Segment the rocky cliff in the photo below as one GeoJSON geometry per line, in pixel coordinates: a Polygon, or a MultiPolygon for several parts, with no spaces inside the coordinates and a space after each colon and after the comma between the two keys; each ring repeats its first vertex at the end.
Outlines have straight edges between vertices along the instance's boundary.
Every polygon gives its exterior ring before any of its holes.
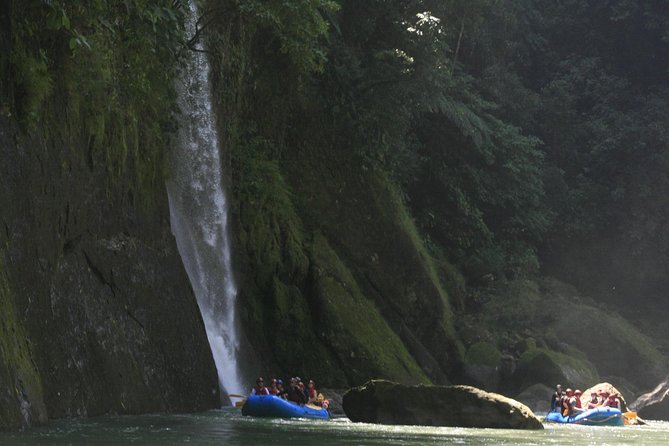
{"type": "Polygon", "coordinates": [[[0,428],[14,428],[51,417],[90,416],[108,413],[136,413],[152,411],[185,411],[215,407],[219,401],[217,379],[201,318],[170,231],[165,193],[152,194],[149,205],[135,203],[135,189],[111,182],[105,172],[81,155],[83,141],[59,141],[46,138],[36,131],[31,136],[20,132],[8,117],[0,119],[0,176],[2,183],[0,190],[0,303],[1,311],[0,352],[0,428]]]}

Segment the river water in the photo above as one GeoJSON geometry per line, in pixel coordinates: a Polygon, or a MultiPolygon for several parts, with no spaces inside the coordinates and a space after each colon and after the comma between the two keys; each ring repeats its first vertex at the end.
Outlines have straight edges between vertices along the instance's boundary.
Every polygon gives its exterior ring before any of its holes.
{"type": "Polygon", "coordinates": [[[303,420],[258,419],[241,416],[239,410],[230,408],[198,414],[180,415],[155,415],[106,417],[84,420],[65,420],[53,422],[47,426],[22,433],[10,434],[0,434],[0,446],[68,445],[178,445],[182,444],[203,445],[285,445],[295,446],[378,445],[399,444],[406,446],[454,444],[463,445],[563,445],[568,444],[591,445],[669,445],[669,422],[652,422],[647,426],[617,428],[555,425],[548,425],[544,431],[531,431],[403,426],[389,426],[352,423],[344,418],[326,422],[303,420]]]}

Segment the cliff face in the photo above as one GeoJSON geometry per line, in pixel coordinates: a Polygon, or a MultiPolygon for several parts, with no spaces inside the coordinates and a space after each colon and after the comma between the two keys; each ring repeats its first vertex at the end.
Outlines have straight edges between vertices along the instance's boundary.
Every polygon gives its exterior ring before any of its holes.
{"type": "Polygon", "coordinates": [[[3,182],[0,191],[0,290],[1,319],[0,348],[0,428],[14,428],[51,417],[207,409],[216,406],[219,400],[216,373],[199,312],[170,231],[166,195],[161,190],[152,195],[149,205],[134,203],[138,192],[122,181],[113,183],[93,159],[82,156],[85,141],[61,141],[21,133],[6,116],[0,122],[0,176],[3,182]]]}
{"type": "Polygon", "coordinates": [[[360,167],[334,156],[315,159],[304,152],[283,164],[260,159],[249,160],[239,153],[233,165],[237,181],[233,184],[238,264],[242,281],[240,298],[241,316],[250,339],[265,361],[264,370],[283,376],[299,373],[314,377],[329,386],[343,386],[363,382],[369,376],[385,377],[409,383],[434,381],[444,383],[456,374],[461,362],[454,332],[450,299],[442,280],[449,272],[439,266],[427,252],[395,190],[381,174],[361,171],[360,167]]]}

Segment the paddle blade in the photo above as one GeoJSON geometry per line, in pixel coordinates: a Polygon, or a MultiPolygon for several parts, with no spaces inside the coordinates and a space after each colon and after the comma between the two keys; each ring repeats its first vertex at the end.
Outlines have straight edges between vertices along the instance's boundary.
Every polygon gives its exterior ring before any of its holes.
{"type": "Polygon", "coordinates": [[[243,401],[237,401],[235,404],[235,408],[243,408],[241,407],[245,404],[245,400],[241,400],[243,401]]]}

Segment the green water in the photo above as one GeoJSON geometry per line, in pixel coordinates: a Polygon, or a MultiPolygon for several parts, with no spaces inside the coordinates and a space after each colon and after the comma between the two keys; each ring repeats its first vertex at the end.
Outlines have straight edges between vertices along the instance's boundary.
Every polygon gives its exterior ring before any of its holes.
{"type": "Polygon", "coordinates": [[[549,444],[610,445],[669,445],[669,422],[652,422],[647,426],[618,428],[550,425],[543,431],[528,431],[402,426],[386,426],[352,423],[345,419],[323,422],[303,420],[266,420],[243,417],[234,409],[225,409],[201,414],[187,415],[153,415],[97,418],[88,420],[69,420],[52,422],[49,426],[22,433],[10,434],[0,434],[0,446],[27,445],[175,445],[180,444],[203,445],[284,445],[288,446],[379,445],[399,444],[404,446],[453,444],[468,445],[545,445],[549,444]]]}

